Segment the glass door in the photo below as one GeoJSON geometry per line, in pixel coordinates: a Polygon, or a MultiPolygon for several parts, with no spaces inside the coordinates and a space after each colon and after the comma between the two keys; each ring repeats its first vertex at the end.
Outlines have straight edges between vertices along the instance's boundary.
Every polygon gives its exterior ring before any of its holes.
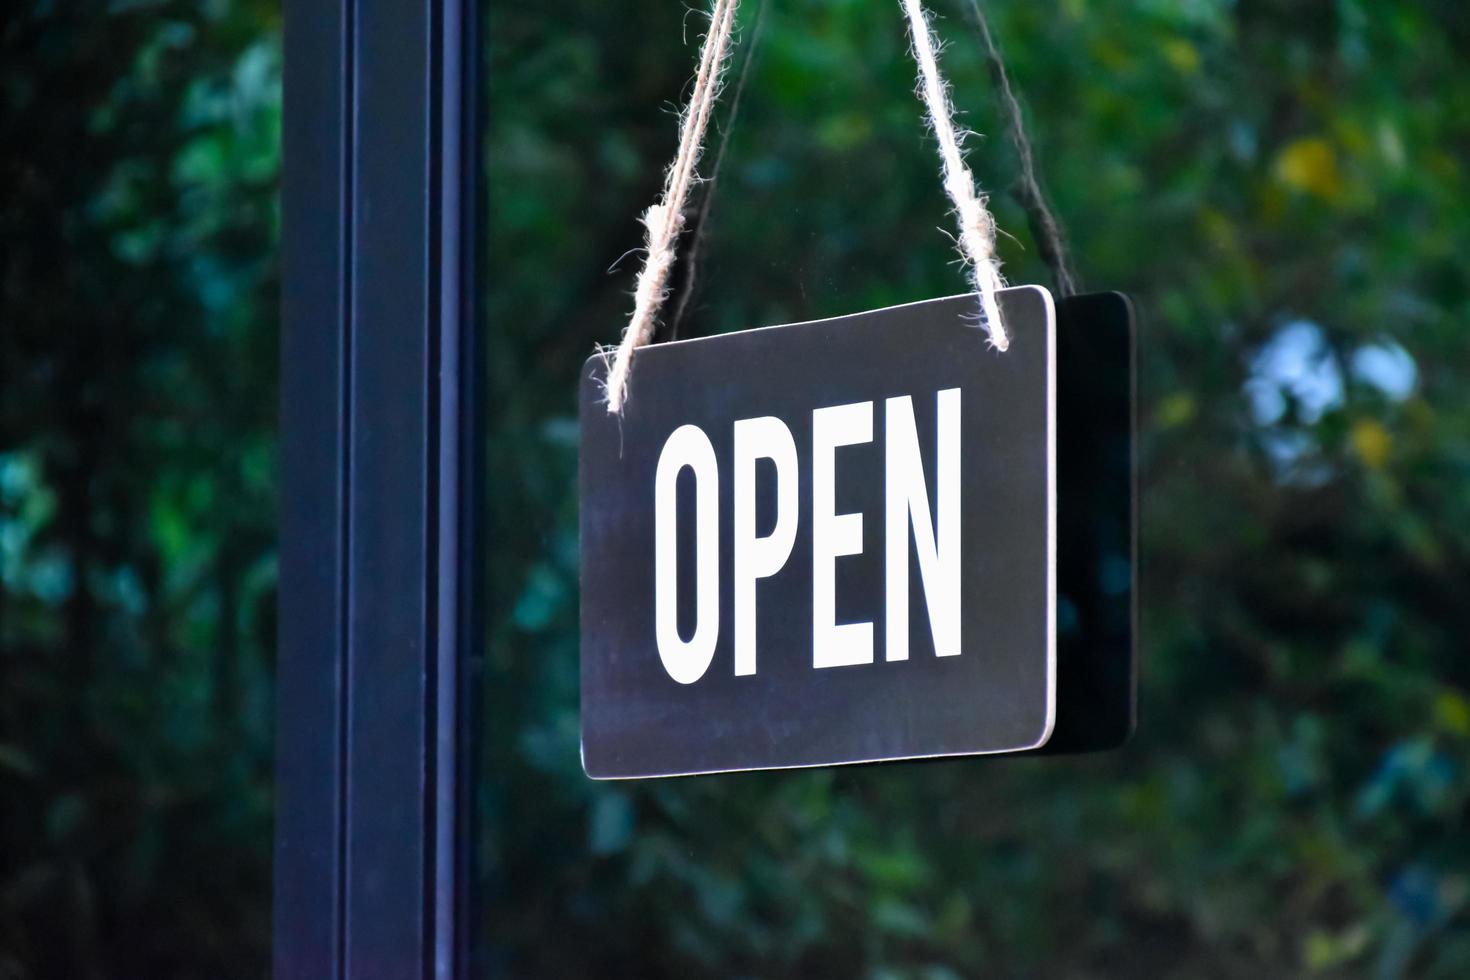
{"type": "MultiPolygon", "coordinates": [[[[1450,148],[1465,139],[1464,17],[1438,4],[1226,4],[983,3],[1023,109],[1036,164],[1085,289],[1125,291],[1139,311],[1142,682],[1137,736],[1116,752],[606,783],[586,779],[578,754],[577,377],[584,360],[626,325],[643,234],[637,218],[657,195],[706,24],[704,6],[558,1],[529,5],[491,1],[484,7],[485,225],[482,300],[489,334],[489,575],[476,939],[490,971],[511,976],[1456,976],[1470,966],[1464,909],[1470,886],[1464,769],[1470,761],[1470,672],[1463,651],[1467,557],[1463,385],[1467,186],[1450,148]]],[[[964,291],[932,143],[921,115],[900,5],[887,0],[792,4],[747,2],[659,339],[698,336],[849,313],[964,291]]],[[[1054,285],[970,2],[934,3],[944,59],[979,184],[990,193],[1009,281],[1054,285]]]]}

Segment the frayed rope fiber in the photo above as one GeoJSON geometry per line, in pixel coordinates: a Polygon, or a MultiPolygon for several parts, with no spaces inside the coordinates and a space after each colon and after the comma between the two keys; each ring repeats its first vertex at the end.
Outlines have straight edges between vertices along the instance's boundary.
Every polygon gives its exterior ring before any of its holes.
{"type": "Polygon", "coordinates": [[[919,92],[928,112],[929,121],[939,146],[943,176],[943,185],[954,207],[959,226],[959,248],[969,267],[972,283],[980,300],[983,316],[992,344],[1002,352],[1008,348],[1009,340],[1002,321],[995,294],[1005,287],[995,250],[995,224],[984,196],[977,193],[974,179],[964,160],[960,137],[956,132],[948,86],[938,67],[936,44],[921,0],[901,0],[909,21],[912,52],[919,69],[919,92]]]}
{"type": "Polygon", "coordinates": [[[659,310],[668,294],[668,278],[676,257],[676,244],[684,223],[684,211],[703,147],[704,137],[723,75],[739,0],[715,0],[690,101],[681,119],[678,154],[666,174],[662,197],[642,216],[646,231],[646,256],[636,284],[634,312],[618,346],[606,382],[606,397],[609,413],[619,414],[626,398],[633,352],[652,338],[659,310]]]}
{"type": "MultiPolygon", "coordinates": [[[[609,413],[620,414],[627,399],[633,353],[652,338],[660,309],[669,292],[668,279],[676,257],[677,242],[684,225],[684,212],[703,148],[704,136],[719,92],[733,32],[738,0],[714,0],[694,87],[681,119],[678,152],[667,173],[661,197],[642,217],[646,232],[646,255],[635,286],[635,308],[617,349],[604,352],[613,358],[606,382],[606,402],[609,413]]],[[[961,137],[955,128],[947,84],[939,72],[936,45],[921,0],[901,0],[909,21],[912,54],[919,68],[919,90],[940,150],[943,185],[953,205],[959,226],[958,247],[967,264],[992,345],[1003,352],[1009,345],[995,295],[1004,285],[995,251],[995,223],[963,157],[961,137]]]]}

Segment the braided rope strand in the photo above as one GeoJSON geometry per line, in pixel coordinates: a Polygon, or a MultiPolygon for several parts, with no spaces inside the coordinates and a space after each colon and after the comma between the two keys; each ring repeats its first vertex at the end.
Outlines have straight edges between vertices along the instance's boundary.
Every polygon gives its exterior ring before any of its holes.
{"type": "Polygon", "coordinates": [[[939,70],[936,45],[927,15],[920,0],[901,0],[909,22],[912,52],[919,69],[919,93],[926,107],[930,124],[939,145],[944,187],[953,205],[959,228],[958,247],[969,268],[973,286],[979,297],[984,321],[992,344],[1002,352],[1008,348],[1009,342],[994,294],[1005,287],[995,250],[995,224],[985,197],[977,192],[974,178],[964,160],[960,138],[955,128],[948,86],[939,70]]]}
{"type": "Polygon", "coordinates": [[[635,287],[635,308],[615,353],[606,384],[606,400],[609,413],[619,414],[626,400],[633,353],[652,338],[659,310],[668,295],[668,278],[677,256],[676,245],[685,220],[684,212],[703,147],[704,138],[723,75],[739,0],[715,0],[691,99],[681,121],[678,153],[667,173],[661,198],[641,218],[646,230],[646,256],[635,287]]]}

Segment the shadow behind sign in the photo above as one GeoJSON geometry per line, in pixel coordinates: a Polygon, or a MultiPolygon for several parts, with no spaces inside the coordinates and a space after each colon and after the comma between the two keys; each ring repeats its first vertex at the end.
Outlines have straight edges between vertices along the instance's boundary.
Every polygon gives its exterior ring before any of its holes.
{"type": "Polygon", "coordinates": [[[1137,542],[1135,320],[1130,302],[1122,293],[1108,292],[1069,297],[1057,303],[1057,443],[1058,483],[1057,718],[1051,739],[1038,752],[1071,753],[1113,749],[1125,743],[1137,724],[1137,542]]]}

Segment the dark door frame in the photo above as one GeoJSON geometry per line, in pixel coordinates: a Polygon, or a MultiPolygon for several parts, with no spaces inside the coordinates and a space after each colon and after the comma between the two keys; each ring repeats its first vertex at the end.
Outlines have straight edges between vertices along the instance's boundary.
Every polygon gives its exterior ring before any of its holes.
{"type": "Polygon", "coordinates": [[[280,603],[274,965],[277,978],[442,977],[467,975],[475,664],[478,533],[482,433],[473,274],[478,186],[473,0],[367,3],[356,0],[284,0],[283,282],[280,603]]]}

